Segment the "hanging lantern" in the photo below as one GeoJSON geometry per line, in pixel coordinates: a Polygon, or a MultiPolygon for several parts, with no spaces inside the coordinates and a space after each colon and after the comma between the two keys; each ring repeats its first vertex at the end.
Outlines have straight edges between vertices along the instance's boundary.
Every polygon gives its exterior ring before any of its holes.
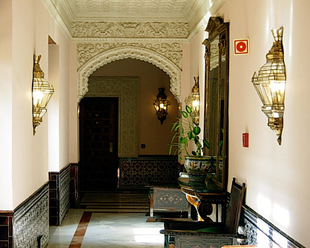
{"type": "Polygon", "coordinates": [[[165,91],[165,88],[159,88],[159,92],[155,101],[154,99],[154,107],[156,111],[157,116],[161,123],[162,125],[164,120],[165,120],[168,113],[167,112],[168,106],[169,108],[170,103],[167,99],[167,97],[164,91],[165,91]]]}
{"type": "Polygon", "coordinates": [[[200,103],[199,86],[199,77],[194,77],[195,84],[194,85],[190,94],[185,100],[186,105],[188,105],[192,110],[193,116],[194,116],[193,120],[196,125],[199,125],[199,117],[200,103]]]}

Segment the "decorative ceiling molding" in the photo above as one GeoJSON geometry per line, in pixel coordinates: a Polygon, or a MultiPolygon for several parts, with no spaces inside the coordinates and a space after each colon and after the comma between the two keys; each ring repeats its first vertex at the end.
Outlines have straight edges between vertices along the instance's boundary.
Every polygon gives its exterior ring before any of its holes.
{"type": "MultiPolygon", "coordinates": [[[[113,44],[105,43],[87,44],[89,43],[78,43],[78,60],[79,64],[78,75],[78,102],[88,91],[88,78],[94,71],[103,66],[114,61],[129,58],[136,59],[148,62],[158,67],[167,73],[170,78],[170,90],[180,104],[181,100],[181,69],[171,60],[167,57],[151,49],[143,43],[123,44],[117,45],[113,47],[113,44]]],[[[178,57],[182,58],[182,51],[176,52],[175,53],[178,57]]],[[[161,44],[163,49],[165,46],[169,47],[169,44],[161,44]]],[[[153,49],[156,45],[149,44],[153,49]]],[[[159,43],[157,44],[158,49],[160,49],[159,43]]]]}
{"type": "Polygon", "coordinates": [[[71,33],[73,38],[87,38],[85,39],[94,38],[180,38],[185,39],[189,36],[188,24],[184,22],[73,22],[71,28],[71,33]]]}
{"type": "MultiPolygon", "coordinates": [[[[216,10],[225,0],[216,0],[211,1],[201,0],[142,0],[84,0],[41,0],[45,5],[50,13],[55,19],[68,37],[69,38],[75,37],[72,33],[72,27],[79,26],[83,26],[83,23],[121,23],[125,22],[140,23],[141,26],[144,23],[185,23],[187,26],[187,38],[195,29],[197,25],[206,14],[216,6],[216,10]]],[[[184,39],[184,35],[182,30],[182,39],[184,39]]],[[[94,33],[98,35],[98,31],[94,33]]]]}
{"type": "Polygon", "coordinates": [[[42,0],[43,3],[52,17],[54,18],[56,22],[64,33],[66,37],[70,40],[72,39],[72,37],[70,27],[70,22],[68,19],[68,17],[65,11],[62,11],[58,8],[56,8],[53,2],[53,0],[42,0]]]}

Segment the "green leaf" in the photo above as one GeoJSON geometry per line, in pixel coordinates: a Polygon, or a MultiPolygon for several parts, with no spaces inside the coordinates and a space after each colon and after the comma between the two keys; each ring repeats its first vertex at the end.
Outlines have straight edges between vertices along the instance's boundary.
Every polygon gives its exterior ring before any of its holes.
{"type": "Polygon", "coordinates": [[[178,133],[175,133],[171,139],[171,144],[173,144],[173,142],[176,138],[177,136],[178,138],[178,133]]]}
{"type": "Polygon", "coordinates": [[[186,106],[186,109],[187,113],[192,113],[192,111],[191,106],[190,108],[187,104],[186,106]]]}
{"type": "Polygon", "coordinates": [[[171,155],[172,151],[172,149],[173,145],[170,145],[169,150],[169,155],[171,155]]]}
{"type": "Polygon", "coordinates": [[[192,155],[196,156],[198,154],[194,151],[192,151],[192,155]]]}
{"type": "Polygon", "coordinates": [[[199,135],[201,130],[199,126],[195,126],[193,129],[193,133],[196,135],[199,135]]]}
{"type": "Polygon", "coordinates": [[[182,111],[182,114],[184,118],[188,118],[188,113],[186,111],[182,111]]]}
{"type": "Polygon", "coordinates": [[[209,149],[210,149],[210,145],[208,141],[207,140],[203,140],[205,146],[209,149]]]}
{"type": "Polygon", "coordinates": [[[171,131],[178,131],[179,127],[182,126],[181,123],[180,124],[178,120],[177,122],[175,122],[172,126],[171,131]]]}
{"type": "Polygon", "coordinates": [[[194,136],[192,132],[188,132],[188,137],[189,139],[193,139],[194,136]]]}
{"type": "Polygon", "coordinates": [[[222,148],[223,144],[223,140],[220,140],[219,147],[222,148]]]}
{"type": "Polygon", "coordinates": [[[187,143],[187,139],[184,137],[180,137],[179,142],[179,143],[183,144],[182,143],[184,144],[187,143]]]}

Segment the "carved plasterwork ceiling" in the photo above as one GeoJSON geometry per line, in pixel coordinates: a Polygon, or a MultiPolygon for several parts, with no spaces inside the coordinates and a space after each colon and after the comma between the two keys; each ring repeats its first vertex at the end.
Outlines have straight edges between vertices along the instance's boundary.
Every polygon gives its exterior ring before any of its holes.
{"type": "Polygon", "coordinates": [[[171,14],[174,13],[175,18],[186,18],[187,14],[188,16],[192,10],[189,8],[194,8],[199,3],[204,2],[201,0],[190,0],[192,1],[184,0],[65,0],[64,3],[71,11],[73,17],[83,18],[87,18],[91,15],[95,18],[113,18],[121,16],[122,17],[133,18],[138,17],[143,18],[156,18],[160,17],[171,18],[171,14]]]}
{"type": "Polygon", "coordinates": [[[186,39],[189,33],[188,24],[184,22],[73,22],[71,28],[71,33],[73,38],[96,38],[94,39],[103,38],[181,38],[186,39]]]}
{"type": "MultiPolygon", "coordinates": [[[[155,34],[161,37],[180,37],[184,38],[186,32],[188,33],[187,38],[191,36],[192,32],[196,32],[197,27],[208,13],[214,15],[226,0],[131,0],[42,0],[49,11],[70,38],[84,37],[92,35],[96,37],[154,37],[155,34]],[[88,26],[91,30],[86,30],[88,26]],[[105,26],[109,26],[107,30],[105,26]],[[164,25],[164,30],[161,26],[164,25]],[[186,30],[182,30],[186,27],[186,30]]],[[[198,29],[205,28],[200,26],[198,29]]]]}

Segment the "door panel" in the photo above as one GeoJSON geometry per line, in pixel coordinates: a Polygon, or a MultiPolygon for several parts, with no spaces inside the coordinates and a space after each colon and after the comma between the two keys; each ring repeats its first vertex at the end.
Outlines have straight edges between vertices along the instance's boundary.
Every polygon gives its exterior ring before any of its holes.
{"type": "Polygon", "coordinates": [[[116,189],[117,182],[118,150],[117,152],[118,144],[118,98],[84,97],[80,103],[80,167],[81,191],[95,191],[112,190],[116,189]]]}

